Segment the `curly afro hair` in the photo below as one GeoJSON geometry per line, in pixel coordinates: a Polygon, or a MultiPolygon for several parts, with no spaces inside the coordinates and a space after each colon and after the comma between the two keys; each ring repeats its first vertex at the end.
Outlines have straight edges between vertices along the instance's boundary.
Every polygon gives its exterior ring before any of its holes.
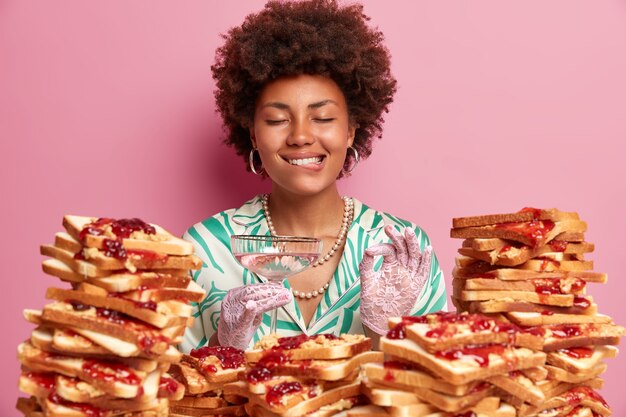
{"type": "MultiPolygon", "coordinates": [[[[272,1],[268,2],[260,13],[249,15],[241,26],[230,29],[223,37],[226,43],[216,50],[216,63],[211,67],[217,88],[215,93],[217,109],[223,118],[227,134],[225,142],[247,161],[252,145],[249,135],[249,127],[254,117],[256,101],[263,87],[269,82],[283,76],[303,74],[322,75],[331,78],[341,89],[346,99],[350,119],[357,127],[353,146],[362,158],[366,158],[371,154],[373,137],[381,137],[383,112],[387,112],[396,90],[396,81],[390,71],[390,55],[383,43],[383,33],[366,25],[369,18],[363,14],[363,5],[353,4],[341,8],[336,0],[272,1]]],[[[344,167],[352,165],[353,153],[349,152],[344,167]]]]}

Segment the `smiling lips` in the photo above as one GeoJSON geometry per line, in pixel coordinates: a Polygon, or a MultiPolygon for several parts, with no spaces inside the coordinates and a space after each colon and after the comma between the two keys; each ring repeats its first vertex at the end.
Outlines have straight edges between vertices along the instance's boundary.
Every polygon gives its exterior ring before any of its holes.
{"type": "Polygon", "coordinates": [[[300,166],[303,165],[314,164],[318,165],[321,164],[324,158],[323,156],[316,156],[318,157],[314,157],[295,159],[287,159],[287,162],[292,165],[296,165],[300,166]]]}

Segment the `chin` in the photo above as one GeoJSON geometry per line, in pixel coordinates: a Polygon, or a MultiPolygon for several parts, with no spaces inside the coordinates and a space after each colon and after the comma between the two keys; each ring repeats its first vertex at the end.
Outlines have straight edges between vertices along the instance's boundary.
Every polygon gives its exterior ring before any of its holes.
{"type": "Polygon", "coordinates": [[[274,187],[279,188],[289,193],[304,196],[313,196],[322,192],[335,185],[336,181],[320,183],[319,181],[310,181],[293,179],[291,181],[282,183],[274,182],[274,187]]]}

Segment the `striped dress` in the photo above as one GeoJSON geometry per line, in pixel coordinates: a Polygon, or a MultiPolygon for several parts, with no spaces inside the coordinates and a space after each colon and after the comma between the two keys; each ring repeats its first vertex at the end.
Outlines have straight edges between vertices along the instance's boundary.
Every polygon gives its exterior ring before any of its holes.
{"type": "MultiPolygon", "coordinates": [[[[235,260],[230,249],[230,236],[237,234],[269,235],[269,230],[265,219],[260,196],[256,196],[239,208],[223,211],[193,226],[185,233],[184,238],[194,244],[196,253],[203,261],[203,267],[192,276],[207,292],[205,299],[193,306],[195,320],[193,326],[186,331],[181,347],[185,352],[205,345],[216,330],[219,320],[221,301],[228,290],[244,285],[265,282],[262,278],[244,268],[235,260]]],[[[380,243],[391,243],[383,229],[388,223],[400,231],[406,227],[413,227],[422,248],[431,244],[424,230],[412,223],[372,209],[354,198],[354,219],[348,231],[345,247],[341,259],[328,288],[324,294],[308,327],[304,323],[295,300],[278,309],[276,328],[278,333],[284,336],[303,334],[311,335],[321,333],[364,333],[359,311],[360,295],[359,264],[366,249],[380,243]]],[[[429,278],[412,310],[411,315],[419,315],[447,309],[444,279],[437,259],[434,255],[429,278]]],[[[250,347],[270,331],[272,314],[268,312],[263,317],[262,323],[250,343],[250,347]]],[[[286,280],[284,285],[289,288],[289,284],[286,280]]],[[[383,262],[380,258],[377,266],[383,262]]]]}

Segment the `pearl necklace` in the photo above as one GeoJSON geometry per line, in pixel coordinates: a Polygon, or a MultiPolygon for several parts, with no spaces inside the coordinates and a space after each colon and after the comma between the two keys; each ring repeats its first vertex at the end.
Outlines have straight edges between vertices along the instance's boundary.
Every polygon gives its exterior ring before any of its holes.
{"type": "MultiPolygon", "coordinates": [[[[337,239],[334,244],[326,255],[320,256],[316,262],[312,264],[312,267],[316,267],[322,265],[330,259],[334,254],[343,244],[347,234],[348,229],[353,219],[354,204],[352,198],[345,196],[342,197],[344,204],[344,212],[341,227],[337,239]]],[[[308,292],[292,290],[293,295],[302,299],[309,299],[314,298],[322,294],[329,288],[330,280],[318,289],[308,292]]],[[[269,197],[270,196],[267,194],[262,195],[262,206],[271,236],[277,236],[269,210],[269,205],[268,203],[269,197]]]]}

